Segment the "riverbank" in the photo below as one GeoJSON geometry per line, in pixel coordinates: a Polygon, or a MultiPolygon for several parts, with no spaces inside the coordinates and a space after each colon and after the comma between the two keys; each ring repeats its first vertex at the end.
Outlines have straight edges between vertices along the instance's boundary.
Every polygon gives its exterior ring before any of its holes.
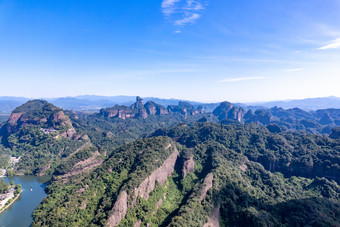
{"type": "Polygon", "coordinates": [[[13,200],[14,194],[15,189],[13,188],[12,187],[13,191],[14,192],[9,192],[9,194],[8,192],[9,196],[5,197],[3,201],[0,202],[0,214],[9,207],[20,197],[21,193],[21,191],[13,200]],[[6,203],[11,199],[13,199],[10,203],[6,205],[6,203]]]}
{"type": "Polygon", "coordinates": [[[0,215],[0,226],[12,227],[25,226],[29,226],[32,224],[33,220],[32,214],[37,207],[46,196],[45,187],[48,185],[51,178],[50,176],[45,176],[41,177],[24,175],[26,176],[19,176],[7,177],[3,179],[7,183],[14,181],[15,185],[22,185],[22,190],[21,194],[12,205],[8,206],[0,215]]]}

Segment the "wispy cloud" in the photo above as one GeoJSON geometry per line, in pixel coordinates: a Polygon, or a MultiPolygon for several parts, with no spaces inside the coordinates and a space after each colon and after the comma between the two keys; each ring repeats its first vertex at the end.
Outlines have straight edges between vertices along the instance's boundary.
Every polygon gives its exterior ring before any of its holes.
{"type": "Polygon", "coordinates": [[[182,27],[189,24],[194,24],[201,16],[202,11],[204,10],[208,0],[163,0],[161,5],[162,9],[162,11],[165,17],[173,22],[175,26],[182,27]]]}
{"type": "Polygon", "coordinates": [[[196,13],[194,14],[190,15],[192,16],[185,17],[182,19],[177,20],[175,21],[175,25],[177,25],[181,26],[187,24],[191,24],[195,23],[196,20],[200,18],[200,15],[196,13]]]}
{"type": "Polygon", "coordinates": [[[332,41],[327,45],[323,46],[317,49],[321,50],[332,49],[336,49],[340,48],[340,38],[337,39],[332,41]]]}
{"type": "Polygon", "coordinates": [[[304,68],[294,68],[290,69],[285,69],[284,72],[297,72],[305,70],[304,68]]]}
{"type": "Polygon", "coordinates": [[[257,80],[261,80],[266,78],[262,76],[255,76],[253,77],[244,77],[232,78],[224,79],[216,82],[220,83],[224,83],[237,82],[242,81],[257,80]]]}

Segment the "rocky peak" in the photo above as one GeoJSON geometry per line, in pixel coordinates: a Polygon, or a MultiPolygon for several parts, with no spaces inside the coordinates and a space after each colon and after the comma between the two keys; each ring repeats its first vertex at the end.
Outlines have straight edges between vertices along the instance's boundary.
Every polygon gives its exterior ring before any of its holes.
{"type": "Polygon", "coordinates": [[[236,120],[240,122],[244,120],[243,119],[245,112],[243,109],[244,108],[234,106],[230,103],[225,101],[226,102],[222,102],[213,112],[214,115],[217,116],[219,120],[229,119],[236,120]]]}
{"type": "Polygon", "coordinates": [[[144,108],[143,99],[141,97],[137,96],[136,99],[136,104],[135,102],[132,106],[131,104],[131,108],[136,109],[142,109],[144,108]]]}
{"type": "Polygon", "coordinates": [[[31,100],[20,106],[15,109],[10,116],[9,119],[5,125],[7,133],[8,134],[17,132],[26,126],[38,126],[44,129],[49,129],[46,131],[57,131],[62,128],[66,128],[66,134],[61,134],[67,137],[72,137],[75,131],[69,118],[64,114],[63,110],[44,100],[31,100]]]}
{"type": "Polygon", "coordinates": [[[151,101],[148,101],[144,106],[144,107],[146,110],[148,115],[161,115],[168,114],[168,110],[164,107],[163,106],[158,104],[151,101]]]}

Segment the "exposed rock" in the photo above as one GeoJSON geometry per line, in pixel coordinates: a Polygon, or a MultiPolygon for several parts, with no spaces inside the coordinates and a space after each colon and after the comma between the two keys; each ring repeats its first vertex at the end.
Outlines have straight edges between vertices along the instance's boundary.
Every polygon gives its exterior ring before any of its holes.
{"type": "MultiPolygon", "coordinates": [[[[103,161],[100,157],[100,154],[97,150],[90,158],[83,160],[74,164],[72,171],[69,172],[63,175],[57,177],[57,179],[63,181],[61,182],[66,182],[71,178],[74,176],[84,173],[89,173],[91,170],[100,165],[104,162],[103,161]]],[[[76,151],[69,156],[70,157],[76,153],[76,151]]],[[[88,146],[87,144],[84,144],[83,147],[88,146]]]]}
{"type": "Polygon", "coordinates": [[[176,148],[175,151],[169,158],[165,160],[162,166],[157,169],[146,179],[141,183],[139,187],[134,190],[133,206],[135,205],[138,197],[139,196],[146,199],[146,201],[149,197],[150,191],[151,193],[154,189],[156,184],[156,180],[160,185],[163,185],[169,176],[171,176],[174,171],[175,164],[179,155],[179,154],[176,148]]]}
{"type": "Polygon", "coordinates": [[[22,113],[12,113],[9,118],[9,124],[11,125],[15,125],[19,119],[21,117],[22,113]]]}
{"type": "Polygon", "coordinates": [[[128,206],[127,205],[128,199],[128,195],[126,191],[122,191],[124,192],[121,192],[117,200],[114,205],[113,209],[113,213],[109,218],[107,225],[108,226],[117,226],[125,216],[127,211],[128,206]]]}
{"type": "Polygon", "coordinates": [[[64,129],[66,125],[67,131],[61,134],[63,137],[71,138],[76,132],[72,125],[70,120],[64,113],[61,108],[59,108],[43,100],[33,100],[29,101],[15,109],[10,116],[9,119],[5,125],[7,135],[20,131],[23,127],[32,125],[33,126],[37,126],[41,128],[51,130],[57,132],[64,129]]]}
{"type": "MultiPolygon", "coordinates": [[[[175,164],[179,155],[178,150],[174,146],[175,151],[164,161],[162,165],[151,173],[138,187],[134,189],[133,194],[129,195],[124,191],[120,193],[119,198],[116,202],[112,210],[113,214],[109,217],[108,226],[114,226],[118,225],[125,216],[127,211],[127,207],[131,206],[135,206],[137,201],[138,196],[148,200],[150,194],[154,189],[156,185],[156,180],[162,186],[170,175],[171,176],[174,171],[175,164]],[[130,196],[132,197],[132,201],[131,205],[128,205],[128,197],[130,196]]],[[[171,142],[166,148],[164,149],[169,149],[171,146],[171,142]]]]}
{"type": "Polygon", "coordinates": [[[208,190],[212,188],[213,184],[213,175],[214,174],[210,173],[205,177],[203,184],[202,185],[202,192],[200,196],[199,201],[200,202],[205,198],[208,191],[208,190]]]}
{"type": "Polygon", "coordinates": [[[146,109],[144,108],[143,99],[138,96],[136,98],[136,103],[132,105],[131,106],[132,109],[136,109],[138,112],[137,117],[143,118],[144,119],[148,117],[148,115],[146,109]]]}
{"type": "Polygon", "coordinates": [[[221,226],[219,224],[219,218],[220,206],[217,206],[214,210],[212,214],[209,218],[207,223],[202,226],[204,227],[217,227],[221,226]]]}
{"type": "Polygon", "coordinates": [[[163,201],[162,197],[157,203],[156,206],[156,210],[162,205],[163,201]]]}
{"type": "Polygon", "coordinates": [[[184,179],[189,171],[191,173],[194,172],[195,162],[193,159],[193,157],[190,157],[190,159],[186,160],[183,165],[183,171],[182,169],[183,175],[184,179]]]}
{"type": "Polygon", "coordinates": [[[134,225],[134,227],[140,227],[142,223],[141,219],[140,221],[139,219],[134,225]]]}
{"type": "Polygon", "coordinates": [[[164,107],[151,101],[148,101],[144,106],[144,107],[146,110],[148,115],[163,115],[168,114],[168,110],[164,107]]]}
{"type": "Polygon", "coordinates": [[[185,117],[190,116],[196,115],[204,112],[204,111],[203,107],[200,107],[200,106],[196,109],[197,108],[188,102],[186,102],[180,101],[178,105],[169,105],[167,108],[169,112],[178,113],[185,115],[185,117]]]}
{"type": "Polygon", "coordinates": [[[258,122],[264,124],[262,125],[267,125],[271,123],[272,117],[273,116],[269,113],[263,110],[256,110],[254,114],[255,116],[254,122],[258,122]]]}
{"type": "Polygon", "coordinates": [[[247,170],[248,166],[245,164],[243,164],[238,167],[244,172],[247,170]]]}
{"type": "Polygon", "coordinates": [[[80,193],[81,193],[85,191],[87,189],[83,188],[81,188],[77,191],[75,192],[80,193]]]}
{"type": "Polygon", "coordinates": [[[239,122],[243,121],[243,116],[245,115],[245,111],[241,108],[233,106],[231,103],[227,102],[222,102],[213,112],[214,115],[218,117],[219,120],[228,119],[236,120],[239,122]]]}

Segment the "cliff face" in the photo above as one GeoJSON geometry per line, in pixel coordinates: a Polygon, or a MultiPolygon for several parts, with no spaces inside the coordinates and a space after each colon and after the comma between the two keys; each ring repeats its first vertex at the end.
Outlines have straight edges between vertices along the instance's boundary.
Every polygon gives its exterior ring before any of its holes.
{"type": "Polygon", "coordinates": [[[167,109],[164,107],[151,101],[148,101],[144,106],[144,107],[146,110],[148,115],[164,115],[169,113],[167,109]]]}
{"type": "Polygon", "coordinates": [[[150,115],[159,115],[168,114],[167,109],[162,106],[152,102],[147,102],[144,106],[143,101],[143,99],[138,96],[136,99],[136,103],[132,104],[130,107],[124,106],[115,105],[115,106],[111,108],[101,109],[99,115],[100,116],[102,116],[112,118],[120,118],[124,119],[133,118],[141,118],[145,119],[146,118],[150,115]]]}
{"type": "Polygon", "coordinates": [[[245,114],[245,111],[241,108],[233,106],[231,103],[227,102],[222,102],[219,107],[216,108],[213,112],[213,113],[219,120],[230,119],[235,120],[239,122],[243,121],[243,118],[245,114]]]}
{"type": "Polygon", "coordinates": [[[174,171],[175,164],[179,155],[179,154],[176,148],[176,151],[165,161],[164,162],[162,166],[157,169],[146,179],[140,184],[140,186],[134,189],[134,194],[132,206],[136,205],[136,203],[138,196],[147,200],[149,198],[149,194],[155,189],[156,182],[157,182],[161,185],[163,185],[169,176],[171,176],[174,171]]]}
{"type": "Polygon", "coordinates": [[[152,115],[165,115],[173,113],[177,113],[182,114],[186,117],[187,116],[191,116],[204,113],[204,109],[200,106],[196,107],[187,102],[181,102],[177,105],[171,105],[166,108],[156,103],[149,101],[145,104],[143,103],[143,99],[138,96],[136,99],[136,103],[132,104],[130,107],[124,106],[115,105],[114,107],[100,110],[99,116],[102,116],[112,118],[120,118],[124,119],[131,118],[142,118],[144,119],[152,115]]]}
{"type": "Polygon", "coordinates": [[[188,116],[193,116],[195,115],[204,113],[204,111],[203,107],[200,106],[196,108],[196,107],[191,104],[187,102],[184,102],[180,101],[178,105],[169,105],[167,108],[169,112],[178,113],[185,115],[185,117],[188,116]]]}
{"type": "Polygon", "coordinates": [[[122,191],[114,205],[113,210],[114,211],[112,215],[110,216],[108,221],[107,226],[115,226],[119,225],[119,224],[125,216],[127,212],[128,206],[127,207],[128,199],[128,195],[126,191],[122,191]]]}
{"type": "Polygon", "coordinates": [[[188,172],[192,173],[194,172],[195,162],[193,158],[194,157],[190,157],[190,158],[184,161],[182,173],[183,173],[183,177],[185,178],[186,177],[188,172]]]}
{"type": "MultiPolygon", "coordinates": [[[[150,194],[155,188],[157,181],[160,185],[164,185],[164,184],[168,177],[172,175],[174,171],[175,165],[179,155],[178,149],[174,148],[174,152],[166,159],[160,167],[155,170],[137,187],[130,193],[123,191],[119,194],[118,199],[115,203],[112,210],[112,215],[108,218],[107,226],[117,226],[125,216],[127,211],[127,208],[136,206],[137,198],[140,197],[148,200],[150,194]],[[129,201],[132,201],[130,205],[129,201]]],[[[169,144],[166,149],[169,149],[173,144],[169,144]]]]}

